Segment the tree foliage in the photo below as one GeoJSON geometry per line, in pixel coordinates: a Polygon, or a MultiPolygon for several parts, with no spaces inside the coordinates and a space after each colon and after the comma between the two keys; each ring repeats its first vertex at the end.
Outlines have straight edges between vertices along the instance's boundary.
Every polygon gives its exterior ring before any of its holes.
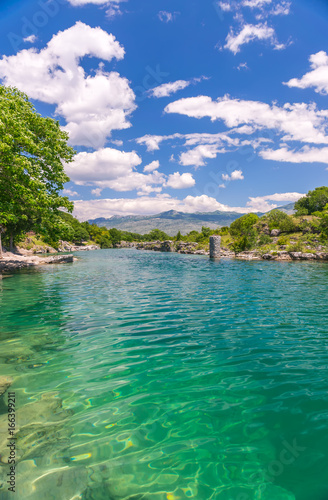
{"type": "Polygon", "coordinates": [[[68,135],[60,129],[59,122],[49,118],[45,118],[38,114],[26,95],[14,88],[0,86],[0,224],[12,238],[32,229],[38,229],[45,232],[47,226],[61,224],[59,217],[59,209],[64,208],[71,212],[73,205],[67,198],[60,195],[65,183],[69,181],[63,166],[63,162],[71,162],[75,153],[73,149],[67,145],[68,135]]]}
{"type": "Polygon", "coordinates": [[[316,212],[322,212],[325,206],[328,202],[328,187],[322,186],[308,192],[307,195],[298,200],[295,204],[296,215],[310,215],[316,212]]]}
{"type": "Polygon", "coordinates": [[[291,232],[295,231],[296,227],[295,223],[293,218],[284,212],[277,210],[272,210],[261,219],[266,221],[268,225],[270,230],[274,229],[278,229],[283,232],[291,232]]]}

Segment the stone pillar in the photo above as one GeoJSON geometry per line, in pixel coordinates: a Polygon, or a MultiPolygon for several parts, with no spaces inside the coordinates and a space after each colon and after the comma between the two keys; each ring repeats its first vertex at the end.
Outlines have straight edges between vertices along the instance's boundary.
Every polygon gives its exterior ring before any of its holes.
{"type": "Polygon", "coordinates": [[[214,259],[216,258],[220,258],[221,238],[221,236],[214,235],[216,236],[210,236],[210,258],[214,259]]]}

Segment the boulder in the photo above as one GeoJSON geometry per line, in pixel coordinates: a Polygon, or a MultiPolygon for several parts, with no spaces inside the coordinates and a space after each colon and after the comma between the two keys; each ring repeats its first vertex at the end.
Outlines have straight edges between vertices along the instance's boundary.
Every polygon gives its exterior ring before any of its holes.
{"type": "Polygon", "coordinates": [[[11,377],[7,376],[0,376],[0,396],[1,396],[6,393],[6,392],[13,382],[13,380],[11,377]]]}
{"type": "Polygon", "coordinates": [[[278,229],[273,229],[270,234],[272,237],[276,237],[280,235],[281,233],[282,232],[278,229]]]}
{"type": "Polygon", "coordinates": [[[161,251],[164,252],[173,252],[174,250],[173,245],[173,241],[169,240],[165,240],[161,245],[161,251]]]}

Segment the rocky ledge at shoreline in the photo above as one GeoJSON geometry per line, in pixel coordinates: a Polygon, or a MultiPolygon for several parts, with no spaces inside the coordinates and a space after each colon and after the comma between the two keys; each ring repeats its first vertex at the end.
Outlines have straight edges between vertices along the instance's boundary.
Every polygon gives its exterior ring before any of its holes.
{"type": "MultiPolygon", "coordinates": [[[[221,247],[220,257],[225,258],[233,258],[241,260],[258,260],[281,261],[328,261],[328,252],[317,251],[309,252],[289,252],[285,250],[278,251],[274,251],[264,254],[257,250],[245,251],[237,254],[225,247],[221,247]]],[[[136,244],[135,247],[138,250],[148,250],[162,252],[173,252],[183,254],[205,255],[209,255],[209,250],[199,249],[197,243],[187,242],[176,242],[169,240],[162,242],[158,241],[150,242],[144,242],[136,244]]]]}
{"type": "MultiPolygon", "coordinates": [[[[16,270],[42,265],[55,264],[70,263],[74,261],[73,255],[56,255],[49,257],[42,257],[34,255],[20,255],[9,252],[4,252],[3,256],[0,260],[0,272],[10,272],[16,270]]],[[[1,280],[1,274],[0,277],[1,280]]]]}

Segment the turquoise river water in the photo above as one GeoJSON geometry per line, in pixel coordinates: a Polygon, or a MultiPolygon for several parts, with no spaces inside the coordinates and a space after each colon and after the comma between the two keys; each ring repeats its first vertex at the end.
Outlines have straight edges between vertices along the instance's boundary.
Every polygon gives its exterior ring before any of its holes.
{"type": "Polygon", "coordinates": [[[13,377],[12,392],[16,393],[16,494],[9,493],[6,478],[8,469],[6,398],[0,403],[0,500],[184,500],[328,500],[328,334],[327,329],[328,265],[323,263],[243,262],[232,260],[211,261],[205,257],[126,250],[104,250],[77,254],[80,260],[72,264],[45,267],[17,273],[11,278],[0,281],[0,374],[13,377]]]}

